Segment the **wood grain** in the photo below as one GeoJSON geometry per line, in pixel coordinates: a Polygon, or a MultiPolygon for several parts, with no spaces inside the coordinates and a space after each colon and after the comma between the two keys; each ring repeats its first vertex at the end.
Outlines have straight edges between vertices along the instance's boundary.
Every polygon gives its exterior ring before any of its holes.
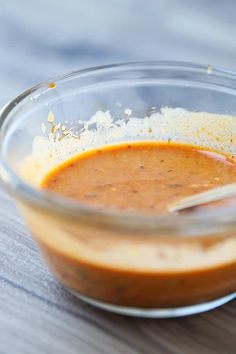
{"type": "Polygon", "coordinates": [[[115,315],[93,308],[74,298],[65,291],[47,270],[46,266],[28,232],[9,197],[1,190],[0,197],[0,234],[1,238],[0,249],[0,354],[13,353],[31,354],[36,353],[75,353],[108,354],[129,353],[152,354],[156,353],[179,354],[220,353],[231,354],[235,353],[236,343],[236,302],[232,302],[219,309],[204,314],[178,319],[155,320],[137,319],[115,315]]]}

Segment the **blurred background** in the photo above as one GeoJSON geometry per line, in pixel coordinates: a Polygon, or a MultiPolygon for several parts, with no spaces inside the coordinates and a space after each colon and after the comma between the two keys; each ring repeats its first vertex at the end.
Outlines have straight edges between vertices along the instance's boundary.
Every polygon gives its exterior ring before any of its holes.
{"type": "Polygon", "coordinates": [[[23,90],[40,81],[68,71],[103,64],[130,61],[155,60],[175,60],[188,61],[218,66],[236,71],[236,23],[235,19],[236,7],[236,0],[117,0],[42,0],[38,1],[22,0],[0,0],[0,106],[23,90]]]}

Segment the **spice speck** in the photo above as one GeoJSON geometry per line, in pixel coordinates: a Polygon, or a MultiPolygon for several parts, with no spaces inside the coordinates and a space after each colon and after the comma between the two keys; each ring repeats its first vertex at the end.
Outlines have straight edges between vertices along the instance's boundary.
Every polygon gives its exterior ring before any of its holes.
{"type": "Polygon", "coordinates": [[[56,83],[52,82],[48,84],[48,88],[51,89],[57,88],[55,87],[57,86],[56,83]]]}
{"type": "Polygon", "coordinates": [[[53,112],[49,112],[47,119],[47,120],[49,123],[53,123],[54,121],[54,113],[53,112]]]}

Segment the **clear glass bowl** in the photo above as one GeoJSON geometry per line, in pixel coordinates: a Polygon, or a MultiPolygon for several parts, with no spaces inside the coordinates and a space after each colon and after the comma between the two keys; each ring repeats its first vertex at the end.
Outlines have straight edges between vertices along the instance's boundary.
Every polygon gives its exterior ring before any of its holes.
{"type": "Polygon", "coordinates": [[[150,62],[105,66],[71,73],[40,84],[23,93],[4,107],[1,113],[1,159],[0,172],[3,183],[16,200],[51,270],[66,288],[84,301],[107,310],[128,315],[148,317],[170,317],[187,315],[212,309],[234,298],[236,289],[236,203],[203,210],[193,210],[187,214],[176,214],[165,216],[149,216],[138,213],[127,213],[107,210],[103,211],[72,201],[42,190],[38,186],[39,181],[52,166],[77,152],[99,146],[127,141],[152,140],[191,142],[220,149],[235,154],[234,139],[228,139],[234,128],[236,113],[236,76],[231,72],[193,64],[170,62],[150,62]],[[180,108],[195,112],[207,112],[226,115],[222,126],[221,116],[195,115],[184,118],[183,110],[177,110],[173,120],[163,127],[160,119],[150,120],[151,113],[160,111],[163,107],[180,108]],[[105,123],[98,114],[90,119],[98,111],[109,112],[105,123]],[[155,257],[161,249],[163,262],[155,263],[155,257]],[[119,129],[122,124],[128,132],[120,134],[119,129]],[[55,132],[62,139],[55,142],[55,132]],[[66,145],[69,140],[73,142],[73,148],[66,145]],[[145,129],[135,131],[137,124],[145,129]],[[79,139],[86,132],[86,139],[79,139]],[[72,134],[66,134],[71,127],[72,134]],[[206,125],[209,134],[205,134],[206,125]]]}

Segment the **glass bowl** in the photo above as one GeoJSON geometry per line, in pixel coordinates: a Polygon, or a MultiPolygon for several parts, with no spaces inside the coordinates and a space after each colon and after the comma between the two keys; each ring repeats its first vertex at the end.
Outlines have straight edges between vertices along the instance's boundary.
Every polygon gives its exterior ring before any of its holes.
{"type": "Polygon", "coordinates": [[[0,130],[1,148],[0,174],[3,183],[15,199],[51,270],[59,281],[73,294],[92,305],[121,314],[148,317],[171,317],[188,315],[212,309],[234,298],[236,289],[236,203],[224,204],[214,208],[192,210],[184,214],[175,213],[165,216],[156,216],[110,210],[100,210],[59,196],[39,188],[40,181],[51,168],[76,153],[106,145],[136,141],[173,141],[201,145],[236,155],[235,133],[236,125],[236,75],[230,72],[199,65],[174,62],[147,62],[105,66],[74,72],[39,84],[20,95],[2,109],[0,130]]]}

